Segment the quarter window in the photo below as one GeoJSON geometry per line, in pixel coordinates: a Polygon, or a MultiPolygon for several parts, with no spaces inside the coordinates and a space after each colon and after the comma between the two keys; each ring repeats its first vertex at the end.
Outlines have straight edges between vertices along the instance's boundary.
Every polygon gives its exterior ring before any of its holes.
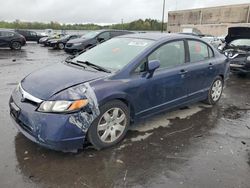
{"type": "Polygon", "coordinates": [[[185,61],[185,53],[184,42],[182,41],[176,41],[174,42],[170,42],[160,47],[151,54],[148,58],[149,62],[151,60],[159,60],[160,62],[160,68],[164,68],[173,67],[184,63],[185,61]]]}
{"type": "MultiPolygon", "coordinates": [[[[210,51],[212,50],[204,43],[197,41],[194,40],[190,41],[192,40],[188,41],[190,56],[190,62],[196,62],[205,60],[209,58],[209,53],[208,49],[210,49],[210,51]]],[[[212,54],[211,54],[212,56],[214,55],[212,54]]],[[[211,53],[213,52],[209,52],[211,53]]]]}

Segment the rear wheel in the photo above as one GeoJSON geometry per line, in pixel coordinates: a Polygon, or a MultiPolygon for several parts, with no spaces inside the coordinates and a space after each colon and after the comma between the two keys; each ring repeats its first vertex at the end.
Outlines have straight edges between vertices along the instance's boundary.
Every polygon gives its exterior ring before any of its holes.
{"type": "Polygon", "coordinates": [[[19,42],[12,42],[11,47],[11,49],[16,50],[20,50],[21,48],[21,43],[19,42]]]}
{"type": "Polygon", "coordinates": [[[223,79],[220,77],[216,77],[216,78],[210,88],[209,91],[207,100],[205,102],[211,105],[213,105],[217,103],[221,97],[223,89],[223,79]]]}
{"type": "Polygon", "coordinates": [[[100,114],[93,122],[88,131],[88,139],[93,146],[97,149],[100,149],[109,147],[114,145],[121,141],[125,136],[129,126],[130,121],[129,112],[127,105],[122,102],[118,100],[114,100],[114,101],[109,102],[104,105],[100,108],[100,114]]]}

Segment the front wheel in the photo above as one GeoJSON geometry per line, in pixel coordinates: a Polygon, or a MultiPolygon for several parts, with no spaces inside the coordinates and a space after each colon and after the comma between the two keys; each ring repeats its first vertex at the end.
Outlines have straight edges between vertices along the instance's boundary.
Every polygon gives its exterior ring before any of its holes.
{"type": "Polygon", "coordinates": [[[93,146],[97,149],[107,148],[116,144],[122,140],[124,138],[129,126],[130,121],[129,110],[126,104],[121,101],[117,100],[115,100],[107,103],[101,107],[100,108],[100,114],[93,122],[90,127],[88,131],[88,139],[93,146]]]}
{"type": "Polygon", "coordinates": [[[60,50],[64,49],[64,44],[63,43],[59,43],[58,46],[58,47],[60,50]]]}
{"type": "Polygon", "coordinates": [[[216,77],[216,78],[212,84],[210,88],[208,93],[208,97],[206,101],[205,102],[211,105],[213,105],[217,103],[221,97],[223,89],[223,79],[220,77],[216,77]]]}
{"type": "Polygon", "coordinates": [[[16,50],[20,50],[21,48],[21,43],[19,42],[12,42],[11,47],[11,49],[16,50]]]}

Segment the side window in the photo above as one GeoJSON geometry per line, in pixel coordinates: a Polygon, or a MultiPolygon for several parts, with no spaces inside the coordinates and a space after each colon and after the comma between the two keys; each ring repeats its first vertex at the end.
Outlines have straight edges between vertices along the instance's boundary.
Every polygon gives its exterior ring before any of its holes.
{"type": "Polygon", "coordinates": [[[76,39],[78,37],[74,35],[72,37],[71,35],[69,39],[71,40],[72,39],[76,39]]]}
{"type": "Polygon", "coordinates": [[[30,32],[31,37],[32,36],[36,36],[37,35],[36,32],[30,32]]]}
{"type": "Polygon", "coordinates": [[[8,32],[1,32],[1,36],[6,37],[14,36],[14,33],[8,32]]]}
{"type": "Polygon", "coordinates": [[[172,67],[185,63],[185,54],[184,41],[173,41],[175,42],[170,42],[160,47],[156,50],[148,57],[148,61],[153,60],[159,60],[160,62],[160,68],[165,68],[172,67]]]}
{"type": "Polygon", "coordinates": [[[103,32],[105,33],[101,33],[98,37],[98,41],[105,41],[109,39],[110,39],[110,32],[103,32]]]}
{"type": "Polygon", "coordinates": [[[206,44],[199,41],[193,40],[189,40],[188,43],[190,55],[190,62],[196,62],[205,60],[209,58],[210,57],[209,54],[208,49],[212,50],[206,45],[206,44]]]}

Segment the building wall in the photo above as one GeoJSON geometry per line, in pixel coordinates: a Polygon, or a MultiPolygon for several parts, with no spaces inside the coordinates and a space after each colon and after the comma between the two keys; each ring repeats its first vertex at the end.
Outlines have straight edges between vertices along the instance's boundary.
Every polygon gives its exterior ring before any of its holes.
{"type": "Polygon", "coordinates": [[[170,11],[168,14],[168,31],[175,32],[181,32],[183,27],[194,27],[198,29],[203,33],[217,35],[225,35],[228,27],[233,26],[237,26],[248,25],[250,22],[250,4],[242,4],[240,5],[235,5],[215,7],[196,9],[185,10],[177,11],[170,11]]]}

